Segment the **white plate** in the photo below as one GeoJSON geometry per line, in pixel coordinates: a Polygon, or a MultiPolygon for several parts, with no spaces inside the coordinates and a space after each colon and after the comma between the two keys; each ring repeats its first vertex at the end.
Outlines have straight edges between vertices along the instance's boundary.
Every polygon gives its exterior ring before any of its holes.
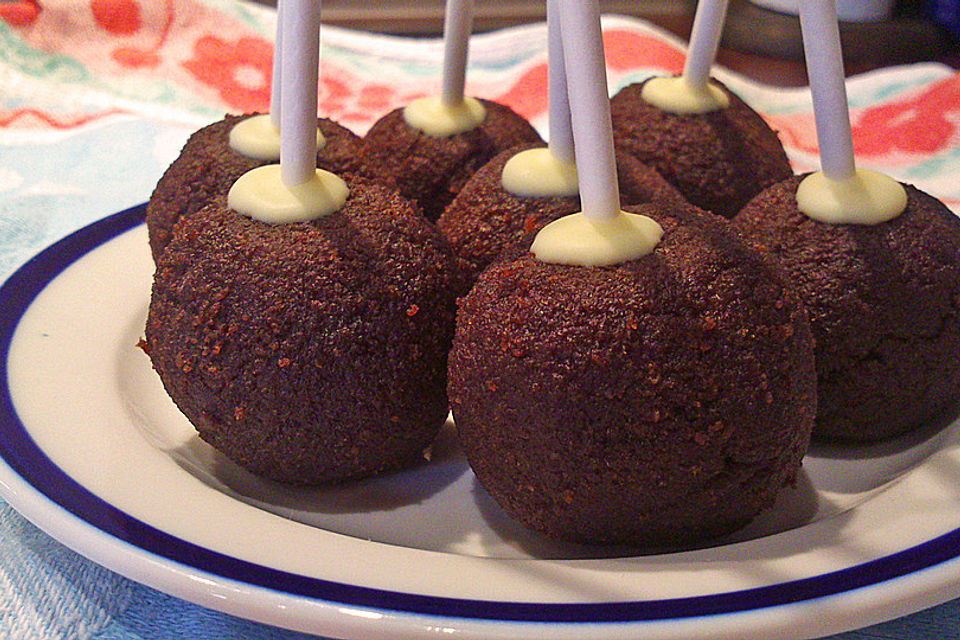
{"type": "Polygon", "coordinates": [[[195,603],[275,625],[337,637],[434,638],[445,632],[462,638],[648,638],[723,639],[816,637],[897,617],[960,596],[960,421],[950,417],[912,439],[866,449],[815,449],[805,460],[803,481],[772,509],[736,536],[705,548],[636,556],[628,550],[555,545],[524,532],[504,516],[476,484],[448,429],[435,448],[432,462],[411,471],[335,489],[292,489],[260,481],[214,453],[171,404],[137,344],[147,309],[152,271],[140,207],[111,216],[55,244],[21,269],[0,290],[0,344],[5,352],[0,420],[0,490],[7,501],[59,541],[117,572],[195,603]]]}

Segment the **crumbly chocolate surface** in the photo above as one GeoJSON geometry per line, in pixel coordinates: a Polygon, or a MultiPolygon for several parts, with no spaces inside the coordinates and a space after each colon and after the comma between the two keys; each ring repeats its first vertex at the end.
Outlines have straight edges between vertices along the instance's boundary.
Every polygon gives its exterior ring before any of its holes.
{"type": "Polygon", "coordinates": [[[733,227],[758,248],[779,260],[796,284],[807,307],[816,342],[819,404],[815,437],[834,440],[873,441],[889,438],[915,429],[939,411],[960,400],[960,219],[934,198],[907,184],[908,209],[895,219],[878,225],[831,225],[812,220],[798,211],[795,192],[803,176],[798,176],[772,186],[750,203],[733,221],[733,227]]]}
{"type": "Polygon", "coordinates": [[[622,88],[610,102],[616,147],[655,169],[694,205],[730,219],[755,195],[767,186],[791,176],[793,172],[778,136],[761,117],[738,97],[727,90],[730,100],[730,107],[704,114],[680,115],[667,112],[646,102],[641,96],[643,82],[622,88]]]}
{"type": "MultiPolygon", "coordinates": [[[[527,249],[538,231],[552,221],[581,209],[579,196],[561,197],[522,197],[508,192],[502,187],[501,178],[504,165],[517,153],[527,149],[543,147],[543,143],[523,145],[501,152],[474,174],[457,196],[448,206],[437,222],[440,231],[459,255],[470,263],[474,276],[507,251],[513,251],[518,247],[523,250],[527,249]]],[[[624,206],[655,201],[683,203],[680,193],[653,170],[625,154],[619,154],[617,160],[621,200],[624,206]]]]}
{"type": "Polygon", "coordinates": [[[229,211],[222,196],[193,215],[181,219],[159,262],[153,287],[144,345],[170,396],[207,442],[258,476],[301,485],[331,483],[397,469],[421,461],[423,452],[447,417],[446,361],[454,326],[455,298],[466,289],[464,272],[449,247],[410,202],[382,186],[350,178],[350,195],[340,211],[312,222],[272,226],[229,211]]]}
{"type": "MultiPolygon", "coordinates": [[[[152,255],[156,261],[169,241],[174,225],[181,216],[191,215],[222,194],[226,194],[234,182],[247,171],[273,162],[249,158],[232,150],[229,145],[229,135],[233,125],[250,116],[228,115],[222,120],[202,128],[191,135],[180,154],[160,179],[148,203],[146,218],[152,255]]],[[[317,166],[340,175],[355,171],[359,156],[360,138],[344,127],[328,119],[320,118],[317,125],[327,141],[324,147],[318,151],[317,166]]]]}
{"type": "Polygon", "coordinates": [[[784,485],[794,481],[809,441],[816,405],[812,337],[802,306],[775,266],[698,212],[644,205],[628,209],[655,217],[666,231],[656,251],[635,261],[600,269],[546,264],[528,254],[515,261],[494,263],[481,276],[471,292],[460,301],[456,335],[449,363],[449,396],[461,442],[477,478],[504,510],[528,527],[552,537],[575,542],[672,545],[712,538],[740,527],[773,502],[784,485]]]}
{"type": "Polygon", "coordinates": [[[495,155],[509,148],[526,143],[541,142],[540,136],[527,121],[507,106],[487,100],[480,100],[486,109],[486,119],[477,127],[468,131],[441,138],[430,136],[409,126],[404,120],[402,108],[395,109],[384,116],[373,125],[364,138],[361,156],[361,170],[364,175],[399,189],[401,194],[417,202],[429,220],[435,221],[472,175],[495,155]]]}

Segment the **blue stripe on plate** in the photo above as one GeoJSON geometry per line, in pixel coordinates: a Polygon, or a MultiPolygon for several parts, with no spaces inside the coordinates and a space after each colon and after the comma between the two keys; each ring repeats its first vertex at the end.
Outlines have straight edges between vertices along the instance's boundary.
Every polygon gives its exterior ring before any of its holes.
{"type": "Polygon", "coordinates": [[[293,595],[365,608],[434,616],[522,622],[572,622],[607,623],[677,619],[749,611],[830,596],[905,576],[960,556],[960,528],[907,550],[850,568],[810,578],[736,592],[685,598],[588,604],[523,603],[447,598],[389,591],[317,579],[279,571],[217,553],[168,534],[127,515],[89,492],[52,463],[30,438],[12,405],[6,364],[13,332],[27,307],[52,279],[83,255],[144,221],[144,204],[113,215],[80,230],[47,248],[18,270],[0,288],[0,341],[3,356],[0,372],[4,381],[0,398],[0,455],[17,474],[63,509],[114,538],[162,557],[224,578],[293,595]]]}

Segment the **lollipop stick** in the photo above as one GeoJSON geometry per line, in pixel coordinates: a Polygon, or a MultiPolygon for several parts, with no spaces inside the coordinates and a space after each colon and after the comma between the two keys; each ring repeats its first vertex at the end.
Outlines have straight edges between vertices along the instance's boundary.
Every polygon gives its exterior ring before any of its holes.
{"type": "Polygon", "coordinates": [[[549,147],[552,154],[559,160],[567,162],[574,162],[574,143],[571,125],[570,106],[566,81],[566,72],[563,56],[563,45],[559,20],[559,0],[548,0],[547,5],[548,39],[549,108],[549,147]]]}
{"type": "Polygon", "coordinates": [[[441,97],[443,104],[450,105],[457,105],[463,102],[469,39],[472,27],[473,7],[473,0],[447,0],[445,11],[443,81],[441,97]]]}
{"type": "Polygon", "coordinates": [[[507,192],[523,197],[563,197],[575,195],[579,192],[570,111],[560,20],[560,9],[558,0],[547,0],[549,76],[549,143],[547,148],[538,147],[524,150],[512,156],[504,166],[501,175],[501,184],[507,192]]]}
{"type": "Polygon", "coordinates": [[[813,102],[822,170],[826,176],[835,180],[842,180],[853,176],[856,171],[844,78],[844,72],[835,4],[833,0],[804,0],[799,3],[800,19],[807,67],[813,102]]]}
{"type": "Polygon", "coordinates": [[[289,187],[298,185],[314,178],[316,172],[318,96],[317,92],[319,54],[319,24],[320,2],[316,0],[286,0],[290,3],[282,10],[281,67],[281,176],[283,184],[289,187]]]}
{"type": "Polygon", "coordinates": [[[583,214],[590,219],[601,220],[618,215],[620,211],[619,189],[616,169],[603,45],[597,0],[560,0],[560,23],[572,124],[583,214]]]}
{"type": "Polygon", "coordinates": [[[690,44],[683,71],[683,77],[688,84],[698,88],[705,87],[709,77],[710,70],[714,62],[722,33],[729,0],[699,0],[696,11],[690,38],[690,44]]]}
{"type": "Polygon", "coordinates": [[[279,132],[280,126],[280,117],[281,107],[280,92],[281,78],[282,20],[283,7],[287,0],[278,0],[277,5],[277,25],[275,37],[274,55],[272,67],[272,72],[270,106],[269,112],[271,123],[279,132]]]}

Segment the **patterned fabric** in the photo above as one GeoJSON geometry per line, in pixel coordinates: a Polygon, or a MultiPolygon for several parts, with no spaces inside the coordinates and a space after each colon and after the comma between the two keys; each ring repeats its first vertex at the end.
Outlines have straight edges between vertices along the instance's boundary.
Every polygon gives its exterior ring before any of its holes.
{"type": "MultiPolygon", "coordinates": [[[[275,12],[258,6],[225,0],[1,0],[0,5],[0,279],[45,246],[82,225],[147,199],[157,180],[193,130],[228,113],[268,109],[275,12]]],[[[128,581],[66,550],[0,502],[0,640],[59,639],[131,640],[173,638],[305,638],[190,605],[128,581]]],[[[848,84],[858,162],[920,186],[960,211],[960,75],[943,66],[926,64],[886,70],[855,78],[848,84]]],[[[439,88],[440,44],[434,40],[411,40],[324,28],[319,111],[362,134],[385,111],[439,88]]],[[[472,42],[468,93],[508,103],[546,132],[546,27],[534,25],[476,37],[472,42]]],[[[610,16],[604,23],[610,90],[664,71],[679,72],[683,61],[682,42],[642,22],[610,16]]],[[[778,130],[798,171],[817,167],[817,142],[807,91],[775,89],[720,70],[717,75],[766,117],[778,130]]],[[[957,637],[960,605],[952,603],[904,620],[842,636],[848,639],[957,637]]]]}

